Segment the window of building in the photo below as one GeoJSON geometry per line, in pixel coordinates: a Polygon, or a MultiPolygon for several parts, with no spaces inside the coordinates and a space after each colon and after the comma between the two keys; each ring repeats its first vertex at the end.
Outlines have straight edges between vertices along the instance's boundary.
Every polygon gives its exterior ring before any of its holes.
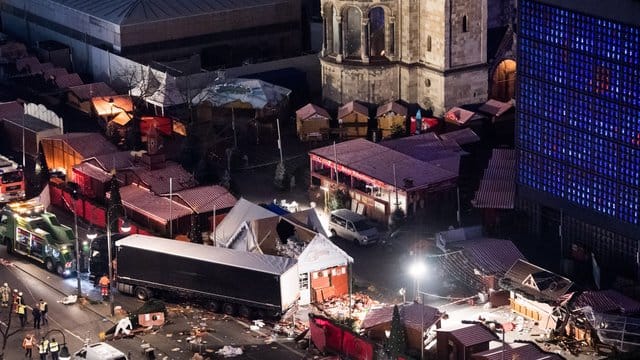
{"type": "Polygon", "coordinates": [[[345,43],[344,45],[347,57],[358,58],[361,56],[361,41],[362,19],[361,13],[359,9],[355,7],[349,7],[346,12],[346,18],[344,22],[345,26],[344,32],[345,43]]]}
{"type": "Polygon", "coordinates": [[[464,15],[462,19],[462,32],[468,32],[468,19],[467,15],[464,15]]]}
{"type": "Polygon", "coordinates": [[[385,29],[385,13],[383,7],[374,7],[369,13],[369,22],[370,26],[369,31],[369,43],[370,55],[371,57],[382,56],[386,55],[385,42],[385,36],[386,38],[385,29]]]}
{"type": "Polygon", "coordinates": [[[430,52],[432,51],[432,38],[429,34],[429,36],[427,36],[427,41],[426,48],[427,46],[427,51],[430,52]]]}

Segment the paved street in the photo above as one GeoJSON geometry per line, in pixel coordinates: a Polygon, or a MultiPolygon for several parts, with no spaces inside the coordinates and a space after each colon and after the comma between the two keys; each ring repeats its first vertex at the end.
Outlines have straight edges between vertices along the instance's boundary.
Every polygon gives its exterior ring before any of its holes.
{"type": "MultiPolygon", "coordinates": [[[[235,358],[242,359],[299,359],[304,357],[304,353],[299,351],[291,341],[284,338],[270,339],[270,332],[266,330],[261,333],[249,330],[249,324],[243,320],[212,313],[186,304],[166,304],[170,310],[169,320],[166,325],[154,333],[141,335],[130,339],[122,339],[111,342],[114,346],[131,355],[131,359],[142,359],[141,344],[146,342],[156,349],[155,354],[158,358],[178,359],[191,359],[194,350],[199,350],[204,353],[216,351],[226,344],[244,348],[244,355],[235,358]],[[204,334],[205,345],[199,349],[191,348],[187,340],[193,326],[203,326],[213,330],[204,334]]],[[[0,278],[24,293],[26,304],[33,304],[40,298],[46,299],[50,305],[49,325],[35,332],[37,337],[44,336],[50,329],[60,329],[64,334],[70,351],[78,351],[88,338],[90,343],[99,341],[99,333],[113,326],[115,320],[110,317],[108,304],[100,301],[99,290],[95,289],[87,281],[83,281],[83,294],[90,300],[85,304],[64,305],[57,302],[67,295],[75,293],[77,284],[76,278],[61,279],[36,265],[19,258],[7,257],[5,247],[1,247],[0,258],[5,260],[0,268],[0,278]]],[[[21,342],[26,333],[33,330],[32,323],[9,339],[7,346],[7,359],[22,358],[21,342]]],[[[129,311],[136,310],[143,303],[132,297],[115,294],[115,305],[129,311]]],[[[19,324],[15,316],[12,321],[12,328],[19,324]]],[[[51,335],[61,340],[58,332],[51,335]]]]}

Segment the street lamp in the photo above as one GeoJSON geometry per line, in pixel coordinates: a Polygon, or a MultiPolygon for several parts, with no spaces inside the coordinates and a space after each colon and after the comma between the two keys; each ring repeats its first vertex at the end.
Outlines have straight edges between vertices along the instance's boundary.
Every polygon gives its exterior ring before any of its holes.
{"type": "Polygon", "coordinates": [[[42,337],[45,338],[52,332],[57,332],[61,334],[62,336],[63,341],[58,354],[58,359],[61,360],[70,360],[71,358],[71,354],[70,354],[67,346],[66,345],[66,338],[63,331],[62,331],[58,329],[51,329],[42,337]]]}
{"type": "Polygon", "coordinates": [[[485,324],[492,324],[494,325],[496,329],[501,329],[502,333],[502,344],[501,359],[504,360],[505,358],[505,334],[506,332],[503,325],[500,323],[496,321],[485,321],[485,324]]]}
{"type": "Polygon", "coordinates": [[[91,224],[87,230],[86,236],[89,241],[87,244],[87,241],[83,241],[83,245],[87,245],[88,244],[89,253],[87,257],[88,260],[87,265],[87,271],[90,275],[91,271],[91,267],[90,269],[92,253],[92,244],[93,242],[98,236],[97,232],[91,224]]]}
{"type": "Polygon", "coordinates": [[[420,360],[424,359],[424,305],[424,293],[420,291],[420,281],[426,272],[427,270],[424,262],[416,261],[410,266],[409,270],[409,274],[415,279],[416,283],[416,294],[415,298],[418,299],[418,294],[421,295],[421,338],[420,347],[421,355],[420,360]]]}
{"type": "MultiPolygon", "coordinates": [[[[109,277],[110,284],[109,295],[109,300],[110,312],[111,316],[114,316],[114,309],[112,285],[113,275],[112,243],[111,236],[111,226],[113,225],[113,221],[116,221],[120,218],[116,217],[113,219],[110,218],[111,211],[117,206],[121,206],[125,214],[123,223],[120,227],[120,231],[127,233],[131,230],[131,226],[127,219],[126,212],[126,208],[121,204],[111,204],[107,210],[107,226],[106,230],[107,234],[107,249],[109,277]]],[[[97,234],[93,233],[95,234],[90,234],[93,238],[97,237],[97,234]]],[[[89,238],[89,233],[87,237],[89,238]]]]}

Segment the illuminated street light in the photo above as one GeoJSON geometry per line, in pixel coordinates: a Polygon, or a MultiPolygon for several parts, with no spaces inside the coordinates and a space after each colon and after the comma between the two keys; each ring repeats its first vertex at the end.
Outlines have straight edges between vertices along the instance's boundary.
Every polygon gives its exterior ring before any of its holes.
{"type": "MultiPolygon", "coordinates": [[[[113,317],[114,313],[113,292],[111,288],[112,287],[113,273],[112,245],[111,235],[111,227],[114,221],[116,221],[120,218],[116,217],[112,219],[110,217],[111,210],[117,206],[121,206],[124,210],[124,220],[120,228],[121,231],[127,233],[131,230],[131,226],[127,219],[126,213],[126,209],[123,205],[119,204],[112,204],[107,210],[107,241],[109,278],[110,284],[109,293],[109,297],[110,313],[113,317]]],[[[91,234],[87,234],[87,237],[92,240],[98,236],[95,232],[91,234]]]]}
{"type": "Polygon", "coordinates": [[[416,283],[416,300],[419,294],[421,297],[421,345],[421,355],[420,360],[424,359],[424,305],[424,292],[420,292],[420,281],[423,277],[427,270],[424,262],[416,261],[410,266],[409,270],[409,274],[415,279],[416,283]]]}

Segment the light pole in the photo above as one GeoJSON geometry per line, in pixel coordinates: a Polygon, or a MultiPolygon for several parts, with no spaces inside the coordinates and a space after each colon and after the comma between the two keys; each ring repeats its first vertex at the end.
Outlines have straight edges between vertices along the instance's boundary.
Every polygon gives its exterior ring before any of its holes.
{"type": "MultiPolygon", "coordinates": [[[[88,245],[89,250],[87,266],[87,270],[90,276],[91,271],[91,267],[92,247],[93,241],[97,238],[98,234],[97,233],[94,229],[92,225],[90,225],[87,231],[86,235],[88,240],[89,240],[88,245]]],[[[85,240],[82,245],[87,244],[85,240]]]]}
{"type": "Polygon", "coordinates": [[[421,296],[421,332],[420,351],[421,355],[420,360],[424,359],[424,297],[424,293],[420,291],[420,281],[423,277],[427,270],[425,264],[419,261],[416,261],[410,266],[409,271],[410,275],[415,279],[416,283],[416,290],[415,299],[417,300],[419,293],[421,296]]]}
{"type": "Polygon", "coordinates": [[[501,359],[504,360],[505,358],[505,330],[502,324],[496,321],[487,321],[484,323],[489,323],[494,325],[496,329],[501,329],[502,333],[502,344],[501,359]]]}
{"type": "MultiPolygon", "coordinates": [[[[109,300],[110,312],[111,316],[114,316],[114,312],[113,293],[112,289],[113,275],[113,263],[112,252],[111,227],[114,221],[120,220],[118,217],[111,219],[111,212],[116,206],[121,206],[125,214],[123,224],[119,226],[121,231],[126,233],[130,231],[131,227],[127,219],[126,212],[126,208],[121,204],[111,204],[107,210],[107,226],[106,231],[107,239],[107,255],[109,279],[110,282],[109,287],[109,300]]],[[[90,234],[95,240],[96,234],[90,234]]],[[[90,238],[88,233],[88,237],[90,238]]]]}
{"type": "Polygon", "coordinates": [[[50,333],[55,332],[60,333],[62,336],[62,345],[60,346],[60,350],[58,354],[58,359],[61,360],[69,360],[71,359],[71,355],[66,345],[66,338],[63,331],[58,329],[50,329],[43,337],[43,338],[47,338],[47,337],[50,333]]]}

